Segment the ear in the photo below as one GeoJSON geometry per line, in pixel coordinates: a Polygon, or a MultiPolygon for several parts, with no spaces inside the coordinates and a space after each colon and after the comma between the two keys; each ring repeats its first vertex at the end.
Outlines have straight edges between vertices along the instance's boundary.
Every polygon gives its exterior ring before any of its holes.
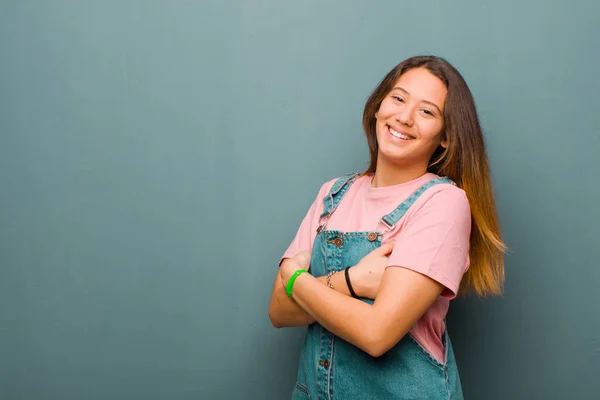
{"type": "Polygon", "coordinates": [[[375,112],[374,116],[377,120],[378,116],[378,112],[379,111],[375,112]]]}
{"type": "Polygon", "coordinates": [[[445,149],[447,149],[448,145],[448,140],[446,135],[444,135],[444,139],[441,141],[440,145],[445,149]]]}

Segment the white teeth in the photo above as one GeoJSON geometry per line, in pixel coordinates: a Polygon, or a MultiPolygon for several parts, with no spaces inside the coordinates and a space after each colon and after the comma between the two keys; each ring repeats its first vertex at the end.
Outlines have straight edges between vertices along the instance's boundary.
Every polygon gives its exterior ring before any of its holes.
{"type": "Polygon", "coordinates": [[[394,130],[394,129],[390,127],[389,130],[391,134],[395,137],[405,140],[410,140],[414,139],[413,137],[406,135],[403,134],[394,130]]]}

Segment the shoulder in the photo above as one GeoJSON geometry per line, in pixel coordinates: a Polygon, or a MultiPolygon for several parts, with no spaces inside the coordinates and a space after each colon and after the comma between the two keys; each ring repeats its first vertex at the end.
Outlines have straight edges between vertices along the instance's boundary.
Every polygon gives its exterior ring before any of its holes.
{"type": "Polygon", "coordinates": [[[471,214],[468,198],[465,191],[454,184],[448,183],[441,183],[433,186],[428,189],[423,193],[415,204],[414,216],[423,214],[434,215],[438,218],[449,220],[463,220],[468,219],[470,222],[471,214]]]}
{"type": "Polygon", "coordinates": [[[323,197],[331,192],[335,192],[341,189],[348,182],[353,179],[360,179],[361,175],[358,173],[351,173],[345,175],[339,176],[329,180],[322,184],[319,191],[319,196],[323,197]]]}
{"type": "Polygon", "coordinates": [[[465,191],[461,188],[453,184],[447,183],[443,183],[434,186],[433,189],[434,189],[430,195],[428,201],[437,204],[447,207],[459,206],[464,208],[469,206],[468,198],[465,191]]]}

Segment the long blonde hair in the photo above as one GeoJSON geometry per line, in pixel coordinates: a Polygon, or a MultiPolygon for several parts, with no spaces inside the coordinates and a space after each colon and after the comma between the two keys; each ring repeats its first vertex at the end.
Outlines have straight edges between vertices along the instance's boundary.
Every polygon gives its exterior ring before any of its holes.
{"type": "Polygon", "coordinates": [[[470,266],[461,283],[461,292],[473,291],[481,296],[502,294],[504,279],[504,254],[506,247],[502,241],[489,172],[489,166],[484,140],[473,97],[463,77],[452,65],[442,58],[431,56],[416,56],[408,59],[399,64],[387,74],[370,96],[365,106],[363,116],[363,125],[370,151],[370,166],[364,173],[374,173],[376,169],[378,150],[375,126],[376,122],[375,114],[378,110],[382,101],[392,89],[399,77],[407,71],[414,68],[425,68],[445,83],[448,90],[444,111],[444,124],[443,133],[449,142],[447,148],[439,147],[432,156],[428,170],[441,176],[447,176],[465,191],[471,208],[472,222],[470,241],[470,266]]]}

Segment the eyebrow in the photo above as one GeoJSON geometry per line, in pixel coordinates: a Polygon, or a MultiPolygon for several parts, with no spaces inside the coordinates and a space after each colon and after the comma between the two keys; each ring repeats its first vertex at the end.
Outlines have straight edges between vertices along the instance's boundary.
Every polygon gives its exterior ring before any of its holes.
{"type": "MultiPolygon", "coordinates": [[[[442,114],[442,113],[439,107],[434,103],[430,101],[426,100],[422,100],[423,102],[431,105],[435,107],[440,114],[442,114]]],[[[395,90],[396,89],[401,91],[408,95],[410,95],[410,93],[403,88],[398,86],[397,86],[392,89],[393,90],[395,90]]]]}

